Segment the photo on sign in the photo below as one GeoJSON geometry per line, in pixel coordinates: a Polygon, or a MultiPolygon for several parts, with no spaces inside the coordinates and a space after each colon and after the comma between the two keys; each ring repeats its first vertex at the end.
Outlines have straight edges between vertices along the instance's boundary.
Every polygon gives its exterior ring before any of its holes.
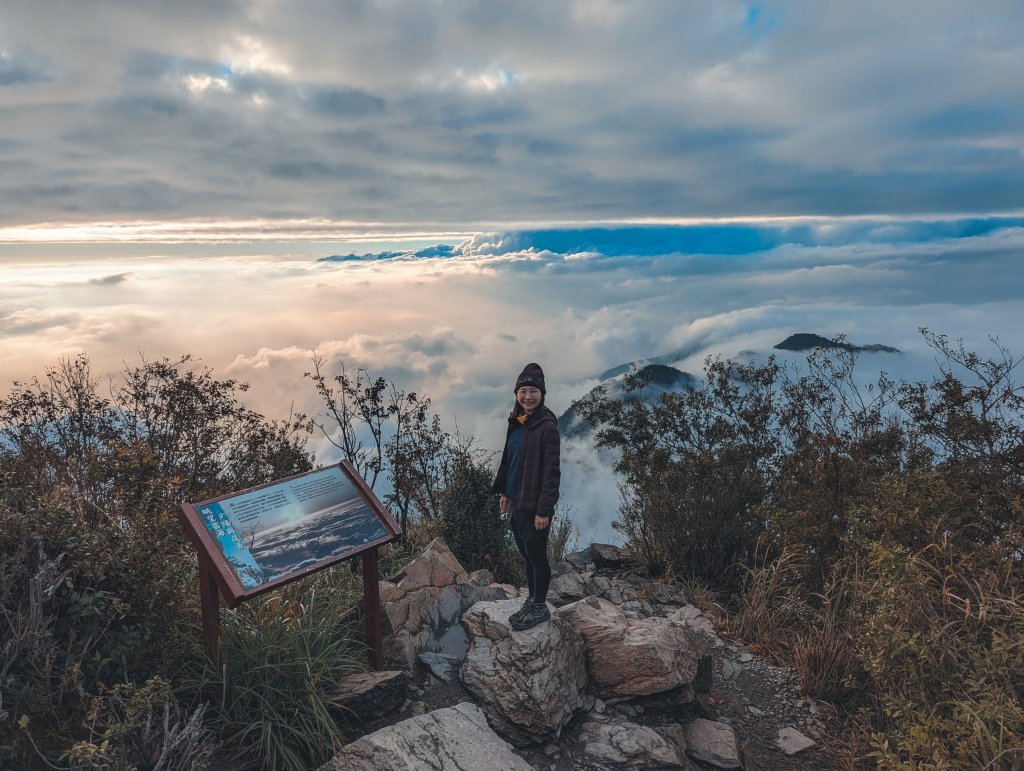
{"type": "Polygon", "coordinates": [[[341,556],[388,534],[380,520],[340,468],[335,466],[312,472],[269,486],[197,506],[196,511],[234,569],[243,587],[248,590],[313,566],[329,558],[341,556]]]}

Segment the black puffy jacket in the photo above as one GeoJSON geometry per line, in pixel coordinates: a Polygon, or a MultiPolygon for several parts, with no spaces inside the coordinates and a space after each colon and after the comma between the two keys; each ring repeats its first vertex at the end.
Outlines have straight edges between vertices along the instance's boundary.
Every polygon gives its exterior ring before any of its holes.
{"type": "MultiPolygon", "coordinates": [[[[534,528],[534,517],[538,515],[544,517],[552,517],[559,497],[560,471],[560,437],[554,413],[545,406],[528,417],[524,425],[525,432],[520,452],[521,456],[517,494],[514,498],[514,523],[519,534],[525,540],[535,540],[543,535],[534,528]]],[[[510,417],[505,445],[499,467],[492,489],[494,493],[504,494],[508,469],[508,436],[520,425],[515,418],[510,417]]]]}

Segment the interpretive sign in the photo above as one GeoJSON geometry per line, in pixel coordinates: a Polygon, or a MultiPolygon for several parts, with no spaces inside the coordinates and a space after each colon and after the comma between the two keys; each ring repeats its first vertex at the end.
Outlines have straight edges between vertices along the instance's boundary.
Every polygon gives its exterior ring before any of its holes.
{"type": "MultiPolygon", "coordinates": [[[[195,504],[182,504],[181,517],[185,530],[199,551],[201,586],[205,570],[213,583],[203,586],[204,633],[209,648],[215,647],[219,617],[216,590],[224,594],[230,607],[300,577],[358,555],[364,555],[364,594],[367,601],[377,596],[376,548],[399,538],[402,530],[347,460],[338,465],[315,470],[195,504]],[[367,585],[370,566],[372,560],[372,589],[367,585]]],[[[377,620],[379,628],[379,608],[375,605],[377,620]]]]}

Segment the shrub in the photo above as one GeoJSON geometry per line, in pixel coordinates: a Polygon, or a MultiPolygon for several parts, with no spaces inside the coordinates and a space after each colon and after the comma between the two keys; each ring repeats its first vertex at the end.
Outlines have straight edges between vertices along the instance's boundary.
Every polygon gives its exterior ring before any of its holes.
{"type": "Polygon", "coordinates": [[[490,570],[500,582],[508,580],[513,572],[517,557],[505,519],[498,507],[497,499],[491,492],[493,474],[489,469],[476,463],[469,456],[463,456],[454,466],[448,484],[440,495],[440,518],[441,534],[462,565],[469,570],[484,568],[490,570]]]}

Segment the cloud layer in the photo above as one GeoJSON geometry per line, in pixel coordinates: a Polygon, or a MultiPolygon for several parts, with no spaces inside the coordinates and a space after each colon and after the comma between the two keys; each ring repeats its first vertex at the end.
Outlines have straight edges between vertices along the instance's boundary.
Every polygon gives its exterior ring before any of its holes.
{"type": "MultiPolygon", "coordinates": [[[[992,335],[1019,354],[1024,352],[1024,274],[1018,265],[1024,248],[1024,224],[1018,218],[902,219],[891,217],[678,226],[508,231],[478,234],[459,242],[372,251],[338,249],[339,244],[309,245],[321,254],[250,254],[246,245],[220,245],[217,256],[136,253],[142,246],[107,244],[101,259],[84,247],[65,246],[65,256],[41,259],[36,247],[22,246],[2,261],[5,280],[0,287],[0,381],[5,392],[11,380],[39,375],[60,356],[88,352],[98,370],[117,371],[122,362],[191,352],[222,377],[232,376],[254,384],[246,397],[251,406],[273,416],[318,409],[306,372],[314,350],[326,358],[329,370],[363,368],[431,397],[449,427],[477,436],[484,447],[498,448],[516,374],[527,360],[539,361],[548,373],[549,403],[559,413],[595,384],[600,373],[625,362],[659,356],[697,373],[706,355],[763,355],[791,333],[846,334],[852,342],[894,345],[902,354],[865,354],[867,373],[883,368],[895,376],[928,377],[936,367],[917,330],[924,325],[986,353],[992,335]]],[[[617,497],[614,480],[587,445],[568,446],[564,492],[586,537],[610,538],[617,497]]],[[[333,458],[326,444],[316,444],[324,461],[333,458]]]]}
{"type": "Polygon", "coordinates": [[[1004,211],[1024,207],[1024,48],[1024,5],[1002,2],[852,3],[835,0],[778,0],[773,2],[614,0],[419,3],[358,0],[283,3],[272,0],[162,3],[58,0],[46,3],[10,2],[0,10],[0,224],[201,218],[296,219],[462,224],[596,220],[641,217],[1004,211]]]}

